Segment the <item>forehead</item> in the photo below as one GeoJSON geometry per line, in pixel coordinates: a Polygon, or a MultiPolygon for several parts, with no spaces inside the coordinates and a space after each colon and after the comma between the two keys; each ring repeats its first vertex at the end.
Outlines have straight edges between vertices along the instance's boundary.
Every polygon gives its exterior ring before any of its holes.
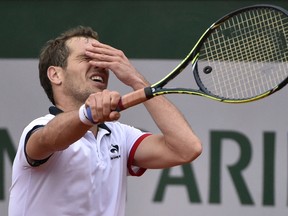
{"type": "Polygon", "coordinates": [[[75,37],[71,38],[66,41],[66,45],[67,45],[70,51],[70,54],[77,53],[79,53],[84,52],[86,47],[90,45],[94,41],[96,41],[96,39],[83,37],[75,37]]]}

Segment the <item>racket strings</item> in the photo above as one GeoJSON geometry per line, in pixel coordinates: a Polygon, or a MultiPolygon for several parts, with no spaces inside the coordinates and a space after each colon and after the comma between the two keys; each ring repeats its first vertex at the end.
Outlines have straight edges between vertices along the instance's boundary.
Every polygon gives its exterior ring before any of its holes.
{"type": "Polygon", "coordinates": [[[204,86],[213,94],[221,97],[233,99],[246,98],[254,97],[267,91],[276,86],[287,77],[288,73],[287,38],[288,40],[288,18],[281,12],[269,9],[258,9],[244,12],[230,18],[221,24],[206,40],[201,48],[198,63],[198,70],[200,78],[204,86]],[[206,73],[203,72],[206,66],[212,67],[212,73],[206,73]]]}
{"type": "MultiPolygon", "coordinates": [[[[265,58],[263,59],[261,54],[259,55],[255,56],[257,55],[253,55],[253,53],[257,53],[259,54],[259,52],[255,52],[253,48],[254,47],[252,47],[251,52],[249,58],[252,58],[250,59],[255,61],[255,57],[257,59],[258,56],[260,61],[266,60],[265,59],[265,58]]],[[[246,54],[245,51],[243,56],[247,58],[242,59],[245,61],[248,59],[246,54]]],[[[259,37],[258,38],[259,40],[264,41],[263,38],[259,37]]],[[[266,41],[265,44],[269,44],[270,44],[268,40],[268,43],[266,41]]],[[[251,77],[247,77],[249,78],[250,81],[251,79],[251,77]]],[[[229,56],[231,56],[231,53],[229,53],[229,56]]],[[[254,83],[255,83],[253,79],[252,78],[253,83],[254,83]]],[[[237,46],[235,46],[237,50],[239,47],[237,49],[237,46]]],[[[246,50],[248,49],[244,49],[244,51],[246,50]]],[[[243,74],[241,74],[242,76],[243,78],[243,74]]],[[[243,88],[244,90],[247,88],[243,88]]],[[[234,83],[232,84],[235,84],[235,80],[234,83]]],[[[251,46],[252,45],[248,44],[249,45],[251,46]]],[[[233,78],[234,80],[236,79],[234,78],[233,78]]],[[[242,82],[245,83],[247,82],[242,82]]],[[[240,78],[239,80],[241,80],[240,78]]],[[[254,84],[252,84],[254,85],[256,84],[254,84]]],[[[257,87],[256,85],[255,87],[257,87]]],[[[231,84],[230,85],[231,87],[231,84]]]]}

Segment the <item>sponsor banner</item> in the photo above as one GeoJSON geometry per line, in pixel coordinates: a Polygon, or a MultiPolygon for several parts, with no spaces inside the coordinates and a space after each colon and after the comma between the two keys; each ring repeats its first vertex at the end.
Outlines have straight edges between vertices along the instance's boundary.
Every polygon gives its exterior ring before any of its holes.
{"type": "MultiPolygon", "coordinates": [[[[287,114],[288,100],[288,86],[268,98],[245,104],[225,104],[197,96],[185,95],[167,95],[169,99],[178,106],[202,141],[203,145],[203,154],[191,164],[163,170],[148,170],[141,178],[128,177],[127,216],[137,215],[142,216],[152,215],[185,216],[191,215],[202,216],[212,215],[217,216],[229,215],[238,216],[269,216],[274,215],[283,216],[288,214],[288,118],[287,114]]],[[[12,163],[22,130],[31,120],[47,113],[50,104],[39,83],[37,66],[38,62],[36,59],[0,59],[0,66],[1,76],[0,83],[0,166],[0,215],[8,215],[9,188],[11,183],[11,171],[12,163]]],[[[178,64],[180,60],[148,60],[132,60],[133,65],[152,83],[156,82],[169,72],[178,64]]],[[[122,112],[121,122],[155,133],[159,131],[142,104],[122,112]]],[[[190,67],[174,80],[169,86],[196,87],[190,67]]],[[[112,73],[109,88],[119,91],[122,95],[132,90],[119,82],[112,73]]]]}

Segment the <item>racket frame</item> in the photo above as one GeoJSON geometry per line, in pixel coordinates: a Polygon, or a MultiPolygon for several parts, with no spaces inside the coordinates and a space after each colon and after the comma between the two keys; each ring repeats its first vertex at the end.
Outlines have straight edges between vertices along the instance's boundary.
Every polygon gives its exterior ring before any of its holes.
{"type": "Polygon", "coordinates": [[[215,22],[204,32],[195,45],[185,58],[169,73],[163,78],[157,82],[148,87],[129,93],[123,96],[120,101],[116,110],[120,111],[144,102],[156,96],[167,94],[187,94],[200,96],[221,102],[234,104],[252,102],[268,96],[274,93],[282,88],[286,85],[288,81],[288,76],[280,83],[273,88],[265,92],[254,97],[248,98],[236,99],[222,98],[218,96],[211,94],[205,87],[202,83],[199,77],[196,67],[201,47],[210,34],[220,25],[228,19],[235,15],[245,11],[251,10],[255,8],[272,8],[282,12],[288,16],[288,12],[280,7],[268,4],[257,4],[255,5],[249,6],[238,9],[224,16],[215,22]],[[164,88],[164,86],[172,80],[182,72],[191,62],[194,77],[199,89],[183,88],[164,88]]]}
{"type": "Polygon", "coordinates": [[[205,87],[202,83],[198,75],[198,70],[197,72],[196,65],[198,60],[200,48],[208,37],[214,31],[224,22],[231,17],[242,12],[254,9],[255,8],[273,8],[280,11],[288,16],[288,11],[287,11],[280,7],[268,4],[255,4],[257,5],[248,6],[238,9],[224,16],[212,24],[202,35],[197,42],[193,48],[177,67],[163,78],[154,84],[146,88],[151,88],[151,90],[146,90],[147,94],[147,99],[160,95],[167,94],[188,94],[201,96],[218,101],[226,103],[245,103],[254,101],[268,96],[274,93],[282,88],[287,84],[288,80],[288,76],[279,84],[273,88],[265,92],[254,97],[249,98],[237,99],[222,98],[218,96],[211,94],[205,87]],[[182,72],[191,62],[192,66],[192,69],[195,80],[199,88],[198,90],[189,88],[163,88],[166,84],[172,80],[182,72]]]}

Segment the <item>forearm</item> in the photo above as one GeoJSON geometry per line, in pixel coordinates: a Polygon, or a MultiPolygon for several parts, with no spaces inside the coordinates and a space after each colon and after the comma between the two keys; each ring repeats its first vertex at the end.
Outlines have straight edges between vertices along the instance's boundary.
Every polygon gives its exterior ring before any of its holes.
{"type": "Polygon", "coordinates": [[[185,161],[192,161],[201,153],[202,149],[200,141],[196,135],[195,135],[190,126],[183,116],[181,112],[170,102],[163,96],[158,96],[144,103],[147,109],[155,122],[162,133],[165,141],[165,144],[168,148],[185,161]]]}
{"type": "Polygon", "coordinates": [[[82,123],[79,118],[78,110],[74,111],[72,111],[60,114],[57,116],[44,127],[43,134],[43,141],[52,145],[58,150],[62,148],[64,149],[82,137],[87,131],[91,126],[88,126],[82,123]]]}
{"type": "Polygon", "coordinates": [[[77,111],[73,111],[62,113],[58,115],[54,118],[46,125],[41,129],[32,134],[32,135],[28,141],[27,146],[27,152],[30,157],[34,159],[42,159],[50,155],[54,152],[62,150],[67,148],[73,143],[82,137],[87,131],[91,127],[82,123],[79,118],[78,109],[77,111]]]}
{"type": "MultiPolygon", "coordinates": [[[[184,159],[184,161],[190,161],[196,158],[202,151],[202,147],[199,139],[194,133],[188,122],[187,122],[182,114],[166,97],[162,96],[157,96],[145,102],[144,104],[151,116],[162,133],[165,141],[165,145],[174,153],[184,159]]],[[[138,72],[138,82],[134,82],[134,83],[131,87],[135,90],[146,87],[150,85],[146,79],[138,72]]]]}

